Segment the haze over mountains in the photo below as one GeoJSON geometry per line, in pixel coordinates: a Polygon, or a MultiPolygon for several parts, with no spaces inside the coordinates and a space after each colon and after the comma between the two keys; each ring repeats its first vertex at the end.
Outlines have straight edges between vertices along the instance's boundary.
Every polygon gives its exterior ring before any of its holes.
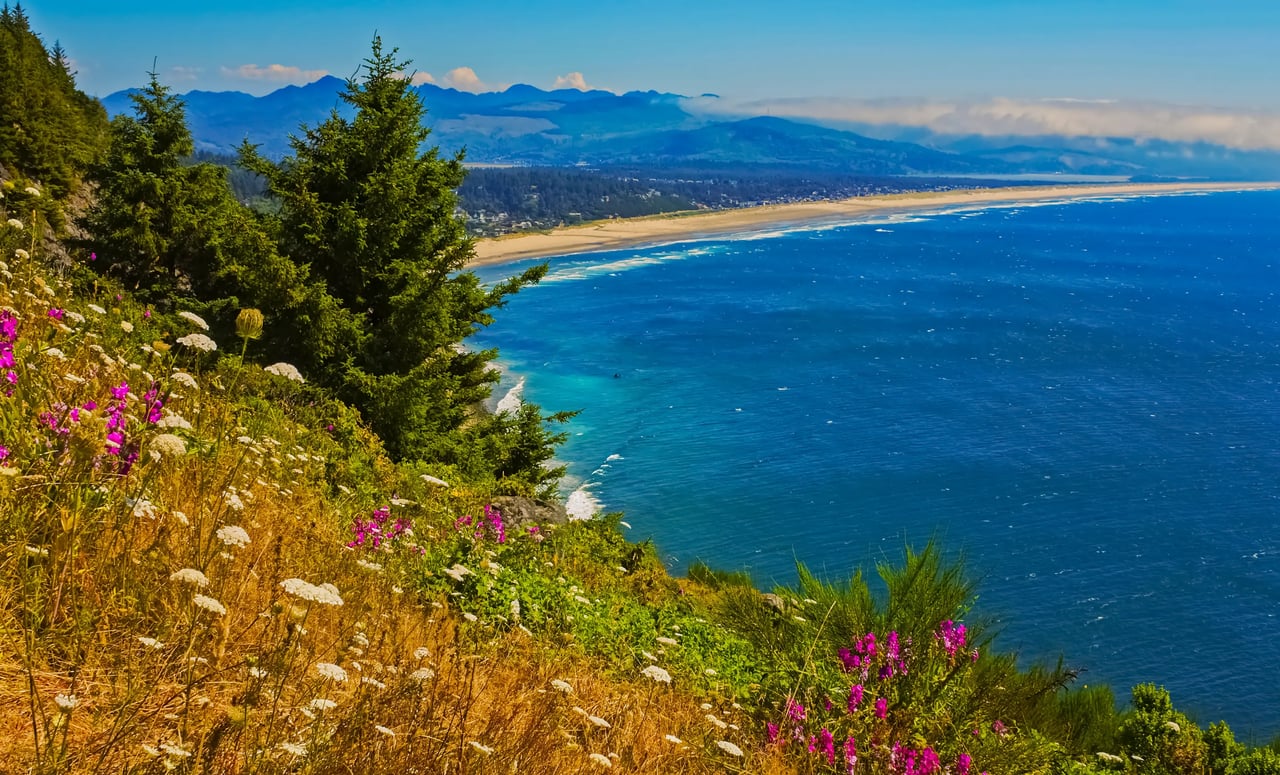
{"type": "MultiPolygon", "coordinates": [[[[1062,174],[1255,180],[1280,178],[1280,152],[1242,151],[1206,143],[1181,143],[1149,139],[1043,136],[940,135],[922,127],[858,124],[827,124],[766,116],[733,115],[704,109],[714,94],[693,100],[673,93],[546,90],[519,84],[500,92],[472,93],[426,84],[415,87],[427,107],[433,141],[447,152],[466,147],[468,163],[562,166],[616,166],[620,165],[787,168],[875,175],[969,175],[1062,174]]],[[[230,154],[246,137],[273,158],[288,153],[288,135],[297,133],[300,124],[316,125],[332,111],[347,109],[337,97],[345,82],[328,75],[304,86],[288,86],[258,98],[242,92],[192,91],[182,95],[198,150],[230,154]]],[[[130,110],[129,92],[119,91],[102,99],[110,115],[130,110]]]]}

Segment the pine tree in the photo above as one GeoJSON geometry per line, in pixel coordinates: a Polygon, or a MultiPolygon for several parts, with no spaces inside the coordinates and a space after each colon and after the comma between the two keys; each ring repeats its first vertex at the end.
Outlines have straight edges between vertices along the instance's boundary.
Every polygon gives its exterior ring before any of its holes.
{"type": "Polygon", "coordinates": [[[456,189],[463,180],[462,154],[443,159],[436,148],[425,149],[430,132],[422,125],[426,110],[404,75],[410,63],[384,51],[376,36],[360,77],[349,80],[341,98],[355,110],[349,119],[334,111],[326,121],[291,139],[292,155],[275,164],[247,144],[241,148],[241,165],[264,176],[271,194],[279,200],[280,249],[324,284],[329,295],[358,321],[359,332],[320,365],[323,381],[340,389],[364,414],[392,451],[402,457],[419,457],[429,448],[438,450],[441,436],[461,429],[496,380],[491,351],[469,352],[460,345],[465,338],[492,321],[491,313],[508,295],[541,278],[547,268],[538,267],[491,288],[483,287],[473,272],[463,271],[473,249],[457,210],[456,189]]]}

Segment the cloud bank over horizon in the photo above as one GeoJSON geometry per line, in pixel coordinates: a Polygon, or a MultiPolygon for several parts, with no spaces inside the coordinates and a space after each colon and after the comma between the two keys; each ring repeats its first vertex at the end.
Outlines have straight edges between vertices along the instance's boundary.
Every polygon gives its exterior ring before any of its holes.
{"type": "Polygon", "coordinates": [[[1157,103],[1083,99],[1067,97],[1036,99],[993,98],[976,101],[900,98],[869,99],[829,98],[791,98],[739,101],[710,97],[687,98],[685,108],[706,115],[743,116],[771,115],[790,118],[877,125],[922,127],[943,135],[1019,136],[1060,135],[1078,137],[1157,139],[1178,142],[1205,142],[1242,150],[1280,150],[1280,113],[1157,103]]]}
{"type": "Polygon", "coordinates": [[[312,82],[328,75],[329,71],[322,69],[304,69],[299,67],[279,64],[270,64],[264,67],[252,63],[231,67],[221,66],[220,71],[223,76],[227,77],[258,81],[266,81],[296,84],[303,84],[312,82]]]}

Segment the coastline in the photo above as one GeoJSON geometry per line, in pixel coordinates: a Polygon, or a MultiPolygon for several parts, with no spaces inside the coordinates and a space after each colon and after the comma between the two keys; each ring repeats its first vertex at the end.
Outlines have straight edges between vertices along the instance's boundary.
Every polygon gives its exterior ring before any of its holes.
{"type": "Polygon", "coordinates": [[[952,191],[878,195],[837,200],[763,206],[715,211],[696,211],[596,222],[535,233],[516,234],[477,240],[470,267],[490,266],[528,259],[570,255],[648,246],[687,239],[725,236],[783,224],[845,220],[868,216],[948,207],[1070,198],[1074,199],[1207,192],[1218,192],[1280,189],[1280,182],[1260,183],[1128,183],[1039,186],[1022,188],[970,189],[952,191]]]}

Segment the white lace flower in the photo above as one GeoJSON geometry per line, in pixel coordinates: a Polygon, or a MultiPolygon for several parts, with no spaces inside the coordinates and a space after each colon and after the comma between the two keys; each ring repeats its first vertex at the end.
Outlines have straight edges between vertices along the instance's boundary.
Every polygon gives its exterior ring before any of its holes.
{"type": "Polygon", "coordinates": [[[33,186],[27,186],[23,191],[28,195],[34,197],[41,197],[41,191],[37,188],[33,186]]]}
{"type": "Polygon", "coordinates": [[[296,367],[290,364],[283,362],[279,362],[263,368],[266,372],[286,379],[300,383],[305,383],[305,380],[296,367]]]}
{"type": "Polygon", "coordinates": [[[159,750],[164,754],[176,758],[188,758],[192,756],[190,752],[177,745],[169,743],[163,743],[159,746],[159,750]]]}
{"type": "Polygon", "coordinates": [[[423,683],[435,677],[435,673],[432,669],[423,667],[424,668],[419,668],[408,675],[409,679],[419,683],[423,683]]]}
{"type": "Polygon", "coordinates": [[[78,706],[79,702],[78,698],[74,695],[61,694],[57,694],[54,699],[55,703],[61,711],[68,713],[78,706]]]}
{"type": "Polygon", "coordinates": [[[216,342],[206,335],[198,333],[194,333],[181,337],[176,340],[179,344],[204,352],[211,352],[217,349],[216,342]]]}
{"type": "Polygon", "coordinates": [[[296,757],[301,757],[307,755],[307,749],[304,744],[287,742],[283,742],[278,745],[279,749],[296,757]]]}
{"type": "Polygon", "coordinates": [[[184,568],[173,573],[169,577],[171,581],[192,584],[201,588],[206,588],[209,584],[209,580],[201,571],[191,568],[184,568]]]}
{"type": "Polygon", "coordinates": [[[316,672],[323,677],[328,679],[336,683],[341,683],[347,681],[347,672],[341,667],[332,663],[317,663],[315,666],[316,672]]]}
{"type": "Polygon", "coordinates": [[[88,304],[87,307],[89,309],[93,312],[99,315],[106,315],[106,309],[98,305],[94,304],[88,304]]]}
{"type": "Polygon", "coordinates": [[[120,326],[123,331],[127,333],[132,333],[134,330],[134,326],[131,322],[123,319],[120,323],[120,326]]]}
{"type": "Polygon", "coordinates": [[[730,756],[741,757],[744,755],[742,749],[733,743],[725,740],[719,740],[716,744],[720,749],[730,756]]]}
{"type": "Polygon", "coordinates": [[[170,376],[173,381],[183,386],[193,390],[199,390],[198,384],[193,376],[185,372],[180,371],[176,371],[170,376]]]}
{"type": "Polygon", "coordinates": [[[413,655],[414,659],[418,660],[427,659],[430,655],[430,651],[424,646],[419,646],[414,650],[413,655]]]}
{"type": "Polygon", "coordinates": [[[307,707],[314,711],[319,711],[321,712],[331,710],[337,707],[337,703],[332,700],[324,698],[316,698],[311,701],[307,707]]]}
{"type": "Polygon", "coordinates": [[[469,741],[469,744],[475,749],[486,756],[494,753],[494,748],[487,746],[476,741],[469,741]]]}
{"type": "Polygon", "coordinates": [[[665,740],[674,744],[681,744],[684,742],[678,736],[667,734],[663,736],[665,740]]]}
{"type": "Polygon", "coordinates": [[[389,737],[395,737],[395,731],[383,725],[375,725],[374,728],[379,734],[389,737]]]}
{"type": "Polygon", "coordinates": [[[330,585],[314,585],[297,578],[283,580],[280,585],[287,594],[311,602],[325,605],[342,606],[343,601],[337,590],[330,585]]]}
{"type": "Polygon", "coordinates": [[[452,567],[444,570],[443,573],[460,582],[468,575],[472,573],[470,570],[460,564],[455,563],[452,567]]]}
{"type": "Polygon", "coordinates": [[[592,753],[589,755],[589,759],[592,763],[607,769],[612,767],[612,761],[605,755],[598,753],[592,753]]]}
{"type": "Polygon", "coordinates": [[[192,430],[192,424],[179,415],[173,414],[162,417],[157,423],[157,427],[162,428],[171,428],[185,430],[192,430]]]}
{"type": "Polygon", "coordinates": [[[160,641],[154,638],[141,636],[137,638],[141,644],[149,648],[158,650],[164,648],[164,644],[160,641]]]}
{"type": "Polygon", "coordinates": [[[21,248],[17,248],[19,249],[15,249],[14,254],[15,258],[22,260],[25,260],[30,258],[29,252],[21,248]]]}
{"type": "Polygon", "coordinates": [[[227,611],[226,607],[216,599],[200,594],[193,596],[193,603],[197,606],[215,615],[225,615],[227,611]]]}
{"type": "Polygon", "coordinates": [[[554,679],[550,682],[550,686],[557,691],[567,694],[572,694],[574,690],[570,683],[560,679],[554,679]]]}
{"type": "Polygon", "coordinates": [[[599,716],[592,715],[588,715],[587,719],[594,725],[601,728],[611,728],[611,723],[599,716]]]}
{"type": "Polygon", "coordinates": [[[7,221],[7,226],[20,230],[24,228],[23,222],[18,219],[14,218],[9,218],[7,221]]]}
{"type": "Polygon", "coordinates": [[[209,330],[209,326],[205,320],[199,316],[188,311],[181,311],[177,313],[178,317],[190,322],[205,332],[209,330]]]}
{"type": "Polygon", "coordinates": [[[251,542],[250,537],[245,529],[236,525],[222,526],[216,531],[216,535],[225,545],[240,548],[249,545],[251,542]]]}
{"type": "Polygon", "coordinates": [[[670,673],[666,670],[656,665],[650,665],[641,671],[642,675],[656,682],[670,684],[672,680],[670,673]]]}
{"type": "Polygon", "coordinates": [[[448,483],[444,480],[427,474],[423,474],[419,476],[424,482],[449,489],[448,483]]]}
{"type": "Polygon", "coordinates": [[[149,446],[149,451],[152,458],[158,460],[164,457],[180,457],[186,454],[187,450],[184,440],[174,434],[164,433],[153,438],[149,446]]]}

